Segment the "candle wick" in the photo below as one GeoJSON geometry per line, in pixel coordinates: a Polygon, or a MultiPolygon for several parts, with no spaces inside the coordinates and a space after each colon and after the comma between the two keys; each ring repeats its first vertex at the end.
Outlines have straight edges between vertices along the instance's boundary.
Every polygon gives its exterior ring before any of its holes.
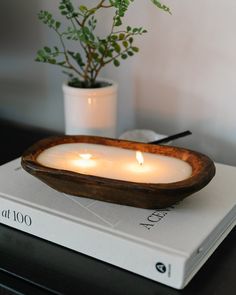
{"type": "Polygon", "coordinates": [[[136,158],[140,166],[144,163],[143,156],[141,152],[139,151],[137,151],[136,154],[136,158]]]}

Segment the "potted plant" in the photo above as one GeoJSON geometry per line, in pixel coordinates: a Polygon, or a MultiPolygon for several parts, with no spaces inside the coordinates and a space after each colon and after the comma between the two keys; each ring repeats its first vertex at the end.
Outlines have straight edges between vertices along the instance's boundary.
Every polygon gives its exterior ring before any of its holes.
{"type": "MultiPolygon", "coordinates": [[[[46,11],[41,11],[38,15],[39,19],[56,33],[60,42],[60,46],[48,47],[47,45],[37,52],[36,61],[57,65],[63,68],[63,72],[68,76],[68,81],[63,84],[65,112],[66,134],[89,134],[105,136],[115,136],[116,120],[116,108],[117,84],[112,81],[101,79],[99,75],[101,71],[107,64],[113,63],[116,68],[120,65],[120,61],[132,56],[140,50],[134,43],[136,37],[146,33],[146,30],[141,27],[135,27],[127,26],[123,29],[122,24],[123,18],[130,5],[135,0],[97,0],[95,5],[90,8],[82,4],[76,9],[71,0],[61,0],[59,3],[59,9],[62,15],[68,20],[68,27],[63,27],[61,23],[54,18],[50,12],[46,11]],[[106,37],[96,35],[97,12],[108,8],[114,14],[106,37]],[[78,51],[73,51],[67,48],[68,41],[74,42],[78,42],[78,51]]],[[[156,7],[170,13],[169,8],[156,0],[150,0],[156,7]]]]}

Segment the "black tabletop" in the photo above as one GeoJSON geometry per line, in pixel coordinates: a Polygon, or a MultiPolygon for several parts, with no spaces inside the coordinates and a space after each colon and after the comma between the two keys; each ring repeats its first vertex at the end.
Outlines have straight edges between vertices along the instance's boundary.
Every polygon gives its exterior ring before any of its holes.
{"type": "MultiPolygon", "coordinates": [[[[170,294],[232,295],[236,293],[236,229],[233,230],[195,276],[185,289],[181,290],[176,290],[100,261],[84,255],[13,229],[4,225],[0,225],[0,294],[90,294],[130,294],[161,295],[170,294]]],[[[31,144],[41,138],[51,135],[51,133],[40,130],[26,128],[24,127],[0,122],[1,138],[1,144],[0,163],[2,164],[19,156],[31,144]]]]}

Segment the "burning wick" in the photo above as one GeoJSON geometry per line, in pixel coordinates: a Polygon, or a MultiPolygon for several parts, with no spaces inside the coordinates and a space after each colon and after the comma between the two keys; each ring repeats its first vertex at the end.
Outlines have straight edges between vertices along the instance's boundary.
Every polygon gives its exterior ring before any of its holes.
{"type": "Polygon", "coordinates": [[[136,158],[138,162],[138,163],[141,167],[144,163],[144,159],[142,153],[139,151],[137,151],[136,154],[136,158]]]}
{"type": "Polygon", "coordinates": [[[91,159],[92,155],[88,153],[84,153],[86,154],[80,154],[80,156],[83,160],[87,160],[91,159]]]}
{"type": "Polygon", "coordinates": [[[83,154],[79,154],[79,158],[78,159],[74,159],[73,162],[76,167],[85,168],[83,169],[90,168],[96,166],[96,161],[94,161],[91,154],[87,153],[81,153],[83,154]]]}

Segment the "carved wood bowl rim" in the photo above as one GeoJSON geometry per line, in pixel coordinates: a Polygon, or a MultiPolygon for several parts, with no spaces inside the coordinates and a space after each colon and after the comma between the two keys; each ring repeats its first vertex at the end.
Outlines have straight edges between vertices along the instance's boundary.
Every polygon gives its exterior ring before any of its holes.
{"type": "MultiPolygon", "coordinates": [[[[88,181],[92,184],[98,182],[101,186],[105,185],[113,189],[117,188],[125,190],[126,187],[135,192],[139,191],[143,194],[154,193],[158,202],[158,195],[166,195],[173,200],[172,204],[201,189],[209,183],[215,174],[215,166],[212,160],[207,156],[201,153],[187,149],[172,146],[160,145],[155,145],[124,140],[103,137],[82,135],[65,135],[63,136],[56,136],[43,139],[28,148],[23,154],[21,164],[24,169],[31,174],[39,178],[50,186],[58,190],[63,192],[63,188],[59,188],[55,187],[55,184],[48,183],[42,177],[44,173],[50,175],[60,177],[68,177],[71,179],[80,181],[88,181]],[[163,155],[173,157],[185,161],[191,165],[192,169],[192,173],[190,177],[180,181],[169,183],[140,183],[113,179],[90,175],[82,174],[65,170],[52,168],[41,165],[37,160],[38,155],[43,151],[54,146],[67,143],[89,143],[122,148],[126,149],[163,155]]],[[[145,208],[152,208],[147,204],[135,205],[135,201],[131,201],[131,205],[128,201],[121,200],[121,204],[123,204],[145,208]]],[[[78,194],[72,193],[79,196],[83,196],[78,190],[78,194]]],[[[114,203],[120,203],[116,199],[114,203]]],[[[106,198],[102,200],[99,196],[100,200],[106,201],[106,198]]],[[[169,200],[167,206],[171,205],[169,200]]],[[[112,200],[107,200],[108,202],[112,202],[112,200]]],[[[163,208],[162,204],[159,208],[163,208]]]]}

